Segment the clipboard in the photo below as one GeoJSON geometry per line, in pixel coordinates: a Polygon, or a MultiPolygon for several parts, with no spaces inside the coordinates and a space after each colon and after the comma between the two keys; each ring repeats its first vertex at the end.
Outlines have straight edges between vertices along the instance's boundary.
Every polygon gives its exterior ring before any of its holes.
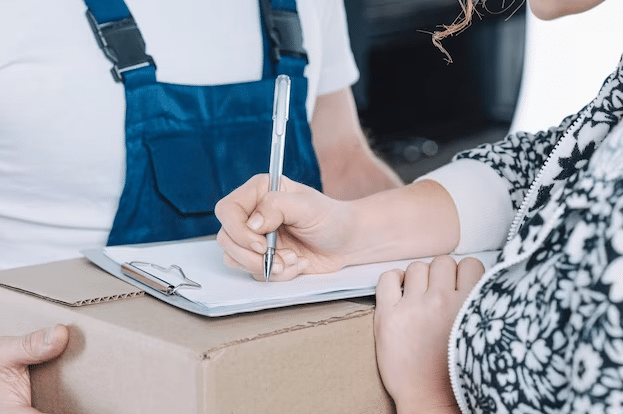
{"type": "MultiPolygon", "coordinates": [[[[249,303],[221,304],[213,304],[208,306],[188,299],[180,294],[180,289],[175,289],[176,285],[171,284],[166,281],[151,282],[155,279],[160,279],[155,275],[150,273],[147,278],[150,282],[145,282],[144,278],[138,277],[130,272],[123,272],[122,267],[123,263],[118,263],[106,255],[103,248],[84,249],[80,252],[93,263],[109,273],[154,297],[181,309],[197,314],[210,317],[217,317],[235,314],[296,305],[301,304],[315,303],[328,301],[374,295],[376,286],[369,286],[365,289],[339,290],[311,296],[301,296],[293,298],[271,299],[249,303]]],[[[253,283],[266,283],[253,280],[253,283]]],[[[215,245],[215,241],[210,241],[215,245]]],[[[252,279],[249,274],[248,279],[252,279]]]]}
{"type": "MultiPolygon", "coordinates": [[[[158,299],[184,310],[197,314],[205,316],[221,316],[225,313],[219,313],[204,307],[179,295],[177,291],[173,294],[166,294],[160,288],[151,286],[145,283],[138,278],[130,277],[123,272],[120,264],[114,261],[105,255],[102,248],[89,248],[80,252],[93,263],[105,271],[123,281],[158,299]]],[[[167,283],[163,281],[162,284],[167,283]]]]}
{"type": "MultiPolygon", "coordinates": [[[[254,279],[248,273],[226,267],[222,262],[223,250],[215,240],[194,240],[176,242],[126,246],[101,247],[81,251],[89,260],[107,272],[159,299],[179,308],[201,315],[214,317],[281,307],[374,295],[379,276],[385,271],[397,268],[405,269],[414,260],[429,261],[433,258],[416,259],[352,266],[327,274],[301,275],[288,282],[261,282],[254,279]]],[[[469,256],[476,256],[482,261],[486,269],[496,261],[499,252],[483,252],[469,256]]],[[[454,256],[458,261],[463,256],[454,256]]]]}

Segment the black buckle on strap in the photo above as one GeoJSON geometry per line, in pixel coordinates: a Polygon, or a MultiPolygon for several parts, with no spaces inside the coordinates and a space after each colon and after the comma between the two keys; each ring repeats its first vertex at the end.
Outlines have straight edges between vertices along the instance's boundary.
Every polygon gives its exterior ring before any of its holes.
{"type": "Polygon", "coordinates": [[[307,62],[307,53],[303,46],[302,27],[297,13],[293,11],[273,9],[270,0],[261,0],[260,3],[263,20],[271,43],[271,57],[274,63],[278,62],[283,54],[301,58],[307,62]]]}
{"type": "Polygon", "coordinates": [[[99,46],[103,51],[105,55],[113,64],[111,71],[113,78],[118,82],[123,82],[123,73],[127,71],[151,65],[156,69],[156,65],[151,55],[146,54],[146,45],[133,17],[130,15],[125,19],[118,21],[99,24],[89,8],[86,13],[89,23],[99,46]]]}
{"type": "Polygon", "coordinates": [[[276,47],[280,53],[302,58],[307,60],[307,55],[303,45],[302,27],[297,13],[283,10],[278,10],[272,9],[272,21],[273,25],[270,38],[276,40],[276,47]]]}

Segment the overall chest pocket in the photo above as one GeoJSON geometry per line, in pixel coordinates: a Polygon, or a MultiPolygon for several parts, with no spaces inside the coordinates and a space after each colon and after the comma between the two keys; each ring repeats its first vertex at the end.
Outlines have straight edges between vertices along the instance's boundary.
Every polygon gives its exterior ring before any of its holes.
{"type": "Polygon", "coordinates": [[[189,215],[213,213],[216,202],[256,174],[267,172],[269,163],[271,122],[267,121],[232,124],[214,124],[181,129],[177,131],[169,131],[155,135],[146,134],[144,139],[151,161],[157,192],[181,214],[189,215]]]}

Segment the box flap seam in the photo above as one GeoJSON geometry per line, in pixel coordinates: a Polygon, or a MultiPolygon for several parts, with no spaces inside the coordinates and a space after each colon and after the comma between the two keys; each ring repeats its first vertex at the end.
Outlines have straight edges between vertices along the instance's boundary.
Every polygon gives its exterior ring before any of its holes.
{"type": "Polygon", "coordinates": [[[233,341],[221,344],[203,353],[202,360],[216,360],[222,354],[222,350],[226,348],[257,340],[304,329],[311,328],[361,317],[368,315],[374,312],[374,306],[368,309],[355,311],[340,317],[332,317],[324,320],[313,322],[309,322],[305,324],[301,324],[281,329],[266,333],[262,333],[254,336],[233,341]]]}

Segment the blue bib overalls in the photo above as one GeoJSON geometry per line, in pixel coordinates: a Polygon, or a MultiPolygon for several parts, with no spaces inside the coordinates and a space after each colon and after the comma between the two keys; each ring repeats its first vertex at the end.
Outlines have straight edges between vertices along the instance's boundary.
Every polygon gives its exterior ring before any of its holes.
{"type": "Polygon", "coordinates": [[[259,81],[228,85],[196,86],[161,83],[156,80],[156,63],[145,51],[145,45],[137,26],[123,0],[85,0],[89,20],[102,50],[113,63],[113,77],[125,84],[126,104],[126,180],[108,242],[112,245],[172,240],[217,233],[220,225],[213,212],[216,202],[255,174],[267,172],[269,164],[274,83],[277,74],[287,74],[292,80],[290,107],[283,172],[288,177],[316,188],[321,189],[320,175],[306,113],[307,79],[302,75],[307,62],[294,0],[264,0],[260,0],[264,46],[263,78],[259,81]]]}

